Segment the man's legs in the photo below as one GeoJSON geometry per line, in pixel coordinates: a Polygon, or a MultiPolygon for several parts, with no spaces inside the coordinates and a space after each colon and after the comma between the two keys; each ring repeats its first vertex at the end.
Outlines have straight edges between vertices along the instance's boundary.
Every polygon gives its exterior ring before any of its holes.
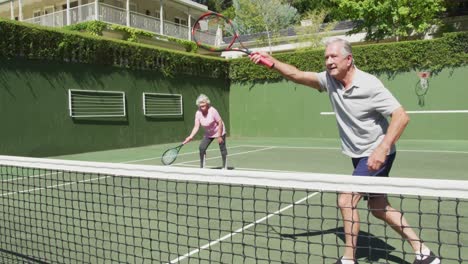
{"type": "MultiPolygon", "coordinates": [[[[410,228],[406,218],[403,217],[402,213],[391,207],[388,200],[387,196],[383,194],[370,194],[368,200],[368,207],[374,216],[384,221],[388,224],[405,239],[407,239],[415,251],[420,251],[422,244],[419,238],[414,231],[410,228]]],[[[387,157],[386,161],[380,170],[376,171],[368,171],[367,164],[367,158],[359,159],[353,159],[353,164],[355,168],[353,175],[358,176],[381,176],[386,177],[388,176],[394,161],[396,153],[387,157]]]]}
{"type": "MultiPolygon", "coordinates": [[[[357,245],[357,241],[360,228],[360,224],[359,213],[357,209],[357,204],[361,199],[363,195],[356,193],[339,193],[338,204],[342,215],[344,232],[345,234],[345,250],[343,256],[343,260],[350,260],[355,260],[355,253],[357,245]]],[[[344,261],[341,262],[345,263],[344,261]]]]}
{"type": "Polygon", "coordinates": [[[414,231],[409,225],[406,219],[401,212],[391,207],[386,195],[378,195],[378,196],[370,198],[368,202],[368,207],[376,218],[383,220],[405,239],[410,243],[412,247],[415,252],[420,252],[423,248],[423,244],[420,239],[414,231]]]}
{"type": "MultiPolygon", "coordinates": [[[[414,263],[440,263],[440,259],[432,255],[430,256],[431,251],[422,242],[421,240],[409,225],[406,219],[401,212],[391,207],[386,194],[369,194],[364,198],[368,199],[368,207],[374,216],[384,221],[388,224],[405,239],[409,242],[416,254],[417,258],[414,263]]],[[[346,259],[354,259],[357,242],[357,238],[359,231],[359,217],[355,208],[361,197],[358,193],[353,195],[360,198],[354,198],[352,194],[341,193],[339,199],[339,205],[343,216],[346,244],[345,253],[343,257],[346,259]],[[345,208],[349,206],[354,206],[350,208],[345,208]],[[348,249],[351,245],[351,250],[348,249]],[[347,222],[348,227],[345,226],[347,222]]],[[[394,161],[396,153],[388,156],[382,167],[377,171],[369,171],[367,167],[367,157],[361,158],[353,158],[353,165],[354,167],[353,176],[388,176],[394,161]]]]}
{"type": "MultiPolygon", "coordinates": [[[[345,243],[346,247],[343,256],[343,260],[355,260],[355,253],[357,245],[357,241],[360,228],[359,217],[357,206],[363,195],[358,193],[340,193],[338,200],[338,205],[342,214],[345,236],[345,243]]],[[[369,171],[367,165],[367,157],[359,158],[353,158],[352,160],[354,169],[353,176],[387,176],[391,168],[395,155],[395,154],[388,156],[386,161],[383,165],[382,168],[374,172],[369,171]]],[[[342,261],[343,264],[346,261],[342,261]]]]}

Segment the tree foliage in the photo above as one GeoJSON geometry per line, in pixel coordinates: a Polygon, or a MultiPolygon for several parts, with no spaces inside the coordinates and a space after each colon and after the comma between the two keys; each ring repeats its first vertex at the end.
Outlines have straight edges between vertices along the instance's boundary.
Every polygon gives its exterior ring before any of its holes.
{"type": "Polygon", "coordinates": [[[299,14],[303,17],[307,16],[309,12],[313,11],[318,12],[322,12],[320,11],[326,10],[328,11],[327,15],[326,20],[330,20],[334,18],[335,16],[335,11],[337,8],[337,3],[333,1],[327,0],[288,0],[287,2],[297,9],[299,14]]]}
{"type": "Polygon", "coordinates": [[[387,1],[375,0],[334,0],[338,5],[338,11],[341,15],[340,19],[349,19],[357,21],[356,25],[350,33],[355,33],[365,31],[367,40],[380,40],[389,37],[395,37],[398,39],[406,39],[413,35],[422,34],[426,32],[434,25],[439,23],[438,15],[445,10],[444,5],[444,0],[391,0],[387,1]]]}
{"type": "Polygon", "coordinates": [[[234,0],[233,5],[235,9],[235,15],[236,13],[235,21],[238,26],[241,33],[247,34],[261,32],[267,30],[272,30],[284,28],[298,21],[298,14],[295,8],[288,4],[283,4],[281,0],[234,0]]]}
{"type": "Polygon", "coordinates": [[[205,4],[208,6],[208,9],[216,12],[221,13],[227,9],[232,6],[232,0],[207,0],[205,4]]]}
{"type": "Polygon", "coordinates": [[[325,20],[328,14],[328,10],[323,9],[319,10],[310,10],[306,12],[302,15],[302,19],[303,26],[297,27],[296,31],[298,36],[297,41],[305,44],[304,48],[299,48],[304,50],[317,48],[322,46],[322,39],[330,35],[330,31],[335,27],[337,23],[335,22],[324,23],[325,20]]]}
{"type": "Polygon", "coordinates": [[[262,32],[266,32],[266,40],[271,48],[273,38],[277,35],[279,31],[297,22],[299,18],[297,11],[295,8],[281,0],[234,0],[233,3],[236,15],[234,21],[237,26],[241,34],[250,34],[262,32]]]}

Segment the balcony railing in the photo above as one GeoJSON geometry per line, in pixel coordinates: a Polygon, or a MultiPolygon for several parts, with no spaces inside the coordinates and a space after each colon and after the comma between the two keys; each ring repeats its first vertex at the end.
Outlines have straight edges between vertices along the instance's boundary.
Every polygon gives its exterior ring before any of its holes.
{"type": "MultiPolygon", "coordinates": [[[[70,24],[76,24],[82,22],[93,20],[97,20],[113,24],[127,25],[127,13],[125,9],[101,3],[93,3],[70,8],[70,24]]],[[[131,11],[128,26],[153,32],[162,35],[183,39],[191,39],[189,27],[164,20],[162,22],[162,28],[160,19],[154,17],[131,11]]],[[[67,10],[62,10],[53,13],[27,19],[22,20],[26,22],[45,26],[56,27],[62,27],[68,24],[67,21],[67,10]]]]}

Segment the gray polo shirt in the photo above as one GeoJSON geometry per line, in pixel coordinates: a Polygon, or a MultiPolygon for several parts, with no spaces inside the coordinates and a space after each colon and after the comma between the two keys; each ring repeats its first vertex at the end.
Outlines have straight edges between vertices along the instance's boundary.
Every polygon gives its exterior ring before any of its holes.
{"type": "MultiPolygon", "coordinates": [[[[326,72],[322,72],[318,73],[318,77],[321,88],[321,91],[328,91],[329,96],[336,118],[342,145],[342,150],[344,154],[354,158],[369,156],[373,151],[382,141],[388,128],[389,124],[387,117],[391,115],[393,111],[400,107],[401,105],[377,77],[356,68],[351,87],[345,91],[343,85],[326,72]]],[[[389,153],[395,153],[395,146],[393,145],[389,153]]]]}

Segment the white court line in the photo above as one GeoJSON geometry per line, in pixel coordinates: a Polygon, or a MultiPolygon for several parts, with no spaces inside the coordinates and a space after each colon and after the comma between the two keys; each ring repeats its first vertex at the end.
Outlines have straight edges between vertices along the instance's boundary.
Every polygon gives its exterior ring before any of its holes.
{"type": "MultiPolygon", "coordinates": [[[[276,172],[293,173],[300,173],[303,171],[294,171],[284,170],[266,169],[251,168],[239,167],[235,167],[236,170],[251,171],[257,171],[272,172],[276,172]]],[[[182,164],[184,165],[180,165],[180,167],[199,167],[196,165],[182,164]]],[[[304,173],[308,173],[310,172],[306,172],[304,173]]],[[[214,168],[215,167],[211,168],[214,169],[214,168]]],[[[209,167],[208,169],[210,169],[209,167]]]]}
{"type": "Polygon", "coordinates": [[[397,152],[401,151],[402,152],[413,152],[430,153],[443,153],[460,154],[468,154],[468,151],[459,151],[441,150],[416,150],[406,149],[408,150],[402,149],[398,149],[397,147],[397,152]]]}
{"type": "MultiPolygon", "coordinates": [[[[249,147],[263,147],[261,148],[269,147],[273,147],[279,149],[283,148],[284,149],[306,149],[327,150],[341,150],[341,148],[327,147],[311,147],[291,146],[275,146],[255,145],[244,145],[242,146],[249,147]]],[[[468,154],[468,151],[437,150],[422,150],[408,149],[404,149],[398,148],[398,143],[397,145],[397,152],[411,152],[432,153],[441,153],[462,154],[468,154]]]]}
{"type": "MultiPolygon", "coordinates": [[[[85,182],[87,181],[81,181],[77,182],[70,182],[69,184],[65,184],[49,186],[45,187],[37,188],[26,190],[16,192],[12,192],[3,194],[0,194],[0,197],[12,194],[20,193],[33,192],[39,190],[50,188],[54,188],[62,186],[85,182]]],[[[46,174],[41,174],[24,177],[20,177],[12,179],[2,180],[0,182],[5,182],[14,181],[39,177],[51,175],[55,174],[53,173],[44,173],[46,174]]],[[[119,162],[122,163],[131,163],[141,161],[156,159],[157,158],[147,158],[149,159],[131,160],[133,161],[119,162]]],[[[245,152],[233,154],[231,156],[242,154],[259,151],[273,148],[275,147],[269,147],[264,149],[245,152]]],[[[96,178],[88,180],[88,181],[93,180],[98,180],[100,179],[110,177],[109,176],[105,177],[96,178]]],[[[197,153],[199,152],[188,152],[190,153],[185,153],[180,155],[187,155],[197,153]]],[[[236,146],[230,147],[230,149],[234,148],[245,147],[242,145],[238,145],[240,146],[236,146]]],[[[215,149],[214,149],[210,151],[215,151],[215,149]]],[[[178,164],[182,164],[184,163],[180,163],[178,164]]],[[[210,158],[213,159],[215,158],[210,158]]]]}
{"type": "MultiPolygon", "coordinates": [[[[231,154],[229,155],[228,153],[228,157],[230,157],[245,154],[262,151],[272,149],[277,147],[271,146],[269,147],[265,147],[261,149],[259,149],[248,151],[231,154]]],[[[198,162],[200,161],[198,158],[197,160],[185,161],[186,162],[175,163],[174,165],[186,164],[187,163],[198,162]]],[[[221,156],[216,156],[215,157],[204,159],[206,160],[217,159],[221,156]]]]}
{"type": "Polygon", "coordinates": [[[219,243],[244,231],[254,226],[259,223],[263,222],[268,219],[283,212],[284,211],[289,209],[298,204],[302,203],[312,197],[318,194],[320,192],[315,192],[311,194],[285,207],[284,207],[277,211],[272,213],[249,224],[243,227],[236,230],[235,231],[209,243],[202,246],[194,250],[193,250],[186,254],[170,261],[169,263],[176,263],[189,257],[192,255],[199,253],[201,251],[219,243]]]}
{"type": "MultiPolygon", "coordinates": [[[[77,181],[54,185],[25,190],[13,192],[5,193],[0,194],[0,197],[18,194],[39,191],[47,189],[57,188],[65,186],[74,184],[87,182],[104,179],[111,177],[109,176],[104,176],[106,177],[102,177],[85,180],[77,181]]],[[[50,175],[55,173],[49,173],[49,175],[50,175]]]]}
{"type": "MultiPolygon", "coordinates": [[[[184,255],[170,261],[169,263],[176,263],[185,259],[192,255],[200,253],[199,252],[219,243],[244,231],[259,223],[263,222],[268,219],[283,212],[284,211],[289,209],[296,205],[301,203],[314,196],[318,194],[318,192],[314,192],[308,196],[301,199],[279,210],[253,222],[243,227],[236,230],[235,231],[220,238],[191,251],[184,255]]],[[[264,147],[260,149],[238,153],[230,155],[229,156],[239,155],[244,154],[266,150],[277,148],[274,146],[264,147]]],[[[186,163],[195,162],[193,161],[189,161],[187,162],[182,162],[175,165],[191,166],[193,165],[182,165],[186,163]]],[[[256,147],[258,146],[246,145],[242,146],[249,147],[256,147]]],[[[265,171],[276,171],[274,170],[262,170],[265,171]]],[[[219,158],[219,156],[215,157],[209,159],[219,158]]],[[[238,169],[243,169],[241,168],[235,168],[238,169]]],[[[258,169],[252,169],[255,170],[260,170],[258,169]]],[[[281,172],[286,172],[285,170],[281,172]]],[[[276,172],[280,172],[279,170],[276,172]]]]}
{"type": "MultiPolygon", "coordinates": [[[[314,192],[308,196],[301,199],[291,204],[252,223],[234,231],[234,232],[224,236],[203,246],[184,255],[178,258],[171,261],[170,263],[176,263],[188,257],[214,245],[220,243],[220,242],[238,234],[251,227],[285,211],[291,208],[296,205],[301,203],[314,196],[318,194],[318,192],[314,192]]],[[[72,182],[55,185],[14,192],[0,194],[0,196],[6,196],[21,193],[33,192],[53,188],[58,188],[64,186],[80,183],[91,181],[105,179],[111,176],[106,176],[92,179],[84,180],[76,182],[72,182]]],[[[232,156],[244,154],[267,150],[275,148],[270,146],[255,150],[236,153],[229,156],[232,156]]],[[[48,174],[43,174],[39,175],[35,175],[32,177],[38,177],[43,176],[48,174]]],[[[179,163],[180,164],[192,162],[190,161],[187,162],[179,163]]],[[[133,161],[127,161],[128,163],[133,161]]]]}
{"type": "Polygon", "coordinates": [[[319,149],[330,150],[341,150],[341,148],[335,147],[316,147],[298,146],[275,146],[257,145],[243,145],[241,146],[248,147],[256,147],[260,148],[260,147],[264,148],[269,147],[279,148],[288,149],[316,149],[321,150],[319,149]]]}
{"type": "MultiPolygon", "coordinates": [[[[121,163],[125,163],[123,164],[130,163],[145,161],[159,159],[162,157],[153,157],[151,158],[142,159],[136,160],[127,161],[123,162],[118,162],[121,163]]],[[[194,152],[190,152],[179,154],[178,155],[178,156],[182,156],[194,154],[195,154],[200,152],[196,151],[194,152]]],[[[243,145],[237,145],[239,146],[234,146],[228,148],[231,149],[236,148],[243,147],[243,145]]],[[[210,150],[206,150],[209,151],[216,151],[216,149],[212,149],[210,150]]]]}
{"type": "MultiPolygon", "coordinates": [[[[419,111],[415,110],[417,111],[406,111],[406,113],[411,114],[437,114],[458,113],[468,113],[468,110],[433,110],[419,111]]],[[[335,112],[320,112],[320,115],[335,115],[335,112]]]]}
{"type": "Polygon", "coordinates": [[[52,174],[54,173],[44,173],[46,174],[41,174],[35,175],[24,177],[19,177],[11,179],[1,180],[0,182],[11,182],[13,181],[22,180],[26,178],[34,178],[38,177],[47,176],[52,174]]]}

